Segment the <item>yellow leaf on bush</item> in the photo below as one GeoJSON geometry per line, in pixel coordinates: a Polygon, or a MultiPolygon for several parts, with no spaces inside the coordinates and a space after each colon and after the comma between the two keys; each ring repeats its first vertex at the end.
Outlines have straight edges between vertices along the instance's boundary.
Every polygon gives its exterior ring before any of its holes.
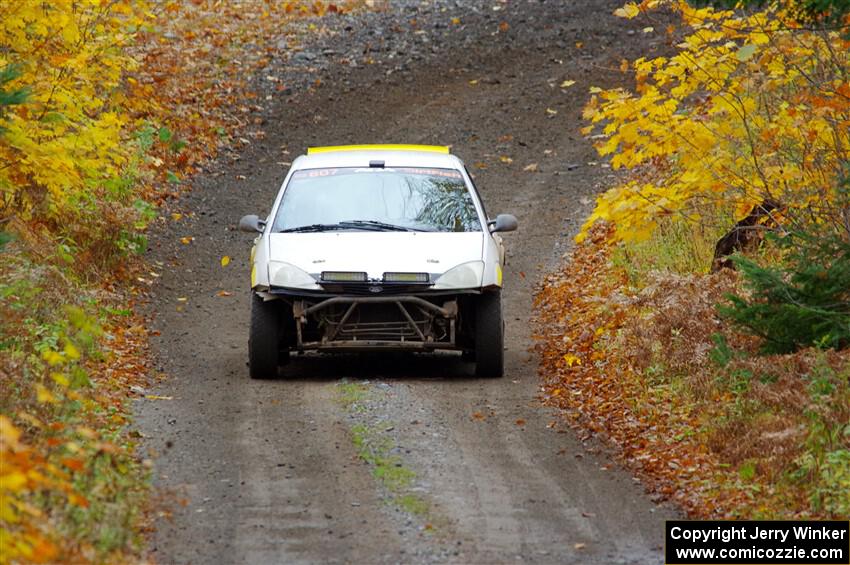
{"type": "Polygon", "coordinates": [[[57,403],[58,401],[51,391],[42,385],[38,383],[36,387],[37,397],[37,401],[41,403],[57,403]]]}
{"type": "Polygon", "coordinates": [[[23,488],[28,482],[26,474],[19,471],[14,471],[10,473],[4,473],[2,476],[2,490],[17,491],[23,488]]]}
{"type": "Polygon", "coordinates": [[[66,342],[64,348],[64,352],[67,358],[73,360],[78,360],[80,357],[80,353],[78,349],[70,342],[66,342]]]}
{"type": "Polygon", "coordinates": [[[52,350],[47,350],[42,353],[42,358],[51,366],[56,366],[63,363],[65,359],[62,354],[56,351],[52,350]]]}
{"type": "Polygon", "coordinates": [[[61,386],[67,387],[71,383],[67,375],[63,373],[56,372],[52,372],[50,376],[52,380],[61,386]]]}

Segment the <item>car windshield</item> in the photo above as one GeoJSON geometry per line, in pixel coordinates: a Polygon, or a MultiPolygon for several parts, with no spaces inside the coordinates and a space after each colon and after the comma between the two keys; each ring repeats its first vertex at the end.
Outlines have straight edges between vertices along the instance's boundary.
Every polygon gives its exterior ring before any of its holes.
{"type": "Polygon", "coordinates": [[[273,225],[273,231],[323,231],[337,229],[458,232],[481,231],[481,225],[470,193],[460,172],[456,170],[423,168],[374,168],[334,168],[301,170],[293,174],[286,188],[273,225]]]}

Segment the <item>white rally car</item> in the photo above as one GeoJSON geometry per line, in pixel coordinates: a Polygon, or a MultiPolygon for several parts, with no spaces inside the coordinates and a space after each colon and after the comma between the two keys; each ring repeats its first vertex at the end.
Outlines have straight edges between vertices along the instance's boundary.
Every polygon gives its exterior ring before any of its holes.
{"type": "Polygon", "coordinates": [[[252,214],[241,219],[239,226],[243,231],[260,232],[251,255],[252,310],[249,343],[250,376],[254,378],[274,377],[293,351],[454,350],[475,361],[478,377],[503,376],[503,324],[500,293],[505,252],[498,233],[517,229],[516,217],[505,213],[489,220],[466,166],[445,147],[405,145],[314,147],[293,162],[266,220],[252,214]]]}

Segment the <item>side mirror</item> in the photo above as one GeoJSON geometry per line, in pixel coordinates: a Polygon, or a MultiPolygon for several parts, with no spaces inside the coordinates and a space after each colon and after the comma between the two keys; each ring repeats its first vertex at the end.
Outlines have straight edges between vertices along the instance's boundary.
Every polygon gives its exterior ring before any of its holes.
{"type": "Polygon", "coordinates": [[[265,221],[261,220],[258,216],[253,214],[251,215],[247,215],[242,217],[239,222],[239,230],[241,231],[254,233],[258,232],[262,233],[265,227],[265,221]]]}
{"type": "Polygon", "coordinates": [[[499,214],[496,218],[487,223],[492,226],[490,230],[492,233],[499,232],[504,232],[515,231],[518,227],[518,222],[515,216],[511,214],[499,214]]]}

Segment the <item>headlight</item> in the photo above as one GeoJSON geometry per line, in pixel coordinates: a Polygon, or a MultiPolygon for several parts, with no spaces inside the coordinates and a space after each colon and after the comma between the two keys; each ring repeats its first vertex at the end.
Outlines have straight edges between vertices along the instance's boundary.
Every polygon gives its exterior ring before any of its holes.
{"type": "Polygon", "coordinates": [[[470,261],[472,262],[463,263],[447,271],[437,279],[434,285],[434,289],[457,289],[480,288],[482,284],[482,280],[484,265],[484,261],[470,261]]]}
{"type": "Polygon", "coordinates": [[[286,262],[269,261],[269,282],[271,286],[306,289],[320,289],[313,277],[303,270],[286,262]]]}

